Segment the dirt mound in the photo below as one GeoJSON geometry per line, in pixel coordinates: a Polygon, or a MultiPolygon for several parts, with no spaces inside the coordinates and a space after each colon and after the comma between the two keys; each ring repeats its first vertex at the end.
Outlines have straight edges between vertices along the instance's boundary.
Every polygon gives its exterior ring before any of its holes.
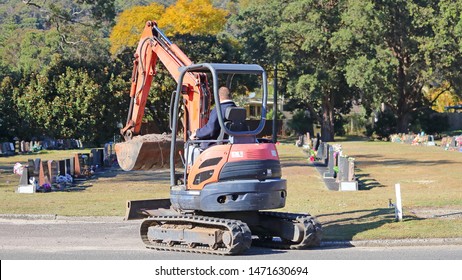
{"type": "MultiPolygon", "coordinates": [[[[118,162],[121,168],[126,171],[135,170],[148,170],[165,168],[169,168],[170,164],[171,135],[165,134],[149,134],[145,135],[137,136],[130,140],[125,142],[116,144],[115,148],[118,162]]],[[[176,149],[175,164],[181,163],[181,160],[177,151],[182,151],[184,146],[183,141],[176,140],[176,149]]]]}

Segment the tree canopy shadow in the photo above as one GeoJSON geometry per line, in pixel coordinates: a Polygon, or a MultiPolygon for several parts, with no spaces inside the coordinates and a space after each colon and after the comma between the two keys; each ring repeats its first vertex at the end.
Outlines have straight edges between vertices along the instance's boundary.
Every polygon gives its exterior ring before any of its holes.
{"type": "MultiPolygon", "coordinates": [[[[377,209],[372,209],[352,211],[317,215],[317,218],[328,220],[322,223],[323,229],[324,240],[347,241],[353,240],[353,237],[362,232],[378,228],[386,224],[395,222],[395,217],[394,208],[375,208],[377,209]],[[328,218],[333,216],[333,219],[328,218]]],[[[422,220],[424,219],[411,216],[404,217],[406,221],[415,220],[422,220]]]]}

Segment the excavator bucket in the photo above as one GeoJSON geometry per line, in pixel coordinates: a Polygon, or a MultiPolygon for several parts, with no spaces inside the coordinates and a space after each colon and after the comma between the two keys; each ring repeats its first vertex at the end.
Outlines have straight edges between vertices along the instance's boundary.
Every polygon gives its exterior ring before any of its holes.
{"type": "MultiPolygon", "coordinates": [[[[116,144],[115,149],[119,165],[124,171],[139,170],[149,170],[154,169],[169,168],[170,164],[171,136],[164,134],[146,134],[148,135],[137,136],[128,141],[116,144]]],[[[183,151],[183,141],[177,141],[176,148],[177,151],[183,151]]],[[[181,159],[178,153],[175,157],[175,165],[181,164],[181,159]]]]}

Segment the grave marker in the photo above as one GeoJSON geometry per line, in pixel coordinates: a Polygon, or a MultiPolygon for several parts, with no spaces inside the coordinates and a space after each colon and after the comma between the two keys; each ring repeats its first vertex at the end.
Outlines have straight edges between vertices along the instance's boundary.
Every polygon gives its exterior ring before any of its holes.
{"type": "Polygon", "coordinates": [[[46,163],[40,160],[39,173],[39,177],[38,181],[40,186],[42,186],[46,183],[50,183],[49,176],[48,167],[46,163]]]}
{"type": "Polygon", "coordinates": [[[328,167],[328,171],[324,172],[323,177],[324,178],[334,178],[335,174],[334,167],[335,161],[334,156],[334,152],[333,147],[329,145],[328,157],[328,161],[327,165],[328,167]]]}
{"type": "Polygon", "coordinates": [[[49,176],[50,182],[51,184],[56,183],[56,176],[60,175],[59,174],[59,167],[58,162],[53,160],[49,160],[48,162],[48,166],[49,176]]]}
{"type": "Polygon", "coordinates": [[[66,164],[65,160],[59,160],[58,166],[59,170],[59,175],[64,176],[66,175],[66,164]]]}
{"type": "Polygon", "coordinates": [[[70,175],[71,173],[71,163],[70,165],[71,159],[67,158],[69,159],[65,159],[65,175],[68,174],[70,175]]]}

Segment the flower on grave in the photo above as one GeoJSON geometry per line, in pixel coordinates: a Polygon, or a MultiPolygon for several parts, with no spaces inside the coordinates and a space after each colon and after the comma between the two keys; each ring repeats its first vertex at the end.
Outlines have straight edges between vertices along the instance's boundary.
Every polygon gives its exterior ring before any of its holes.
{"type": "Polygon", "coordinates": [[[43,184],[40,188],[45,192],[50,192],[51,190],[51,185],[47,183],[43,184]]]}
{"type": "Polygon", "coordinates": [[[315,157],[314,156],[310,156],[309,160],[312,162],[316,161],[315,160],[315,157]]]}
{"type": "Polygon", "coordinates": [[[22,176],[24,168],[24,166],[22,164],[18,163],[17,162],[14,166],[13,170],[14,174],[16,174],[20,176],[22,176]]]}
{"type": "Polygon", "coordinates": [[[64,176],[65,175],[60,175],[56,176],[56,183],[61,184],[72,183],[73,181],[73,179],[71,175],[67,174],[64,176]]]}

